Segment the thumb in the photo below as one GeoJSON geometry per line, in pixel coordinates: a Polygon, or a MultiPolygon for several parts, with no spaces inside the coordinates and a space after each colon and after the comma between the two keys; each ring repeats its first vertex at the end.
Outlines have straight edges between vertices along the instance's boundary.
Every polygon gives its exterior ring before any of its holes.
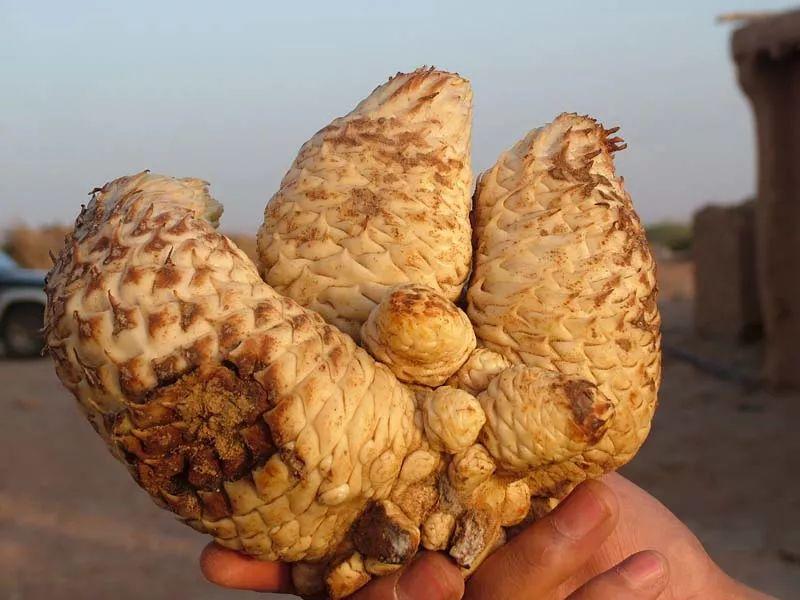
{"type": "Polygon", "coordinates": [[[374,580],[351,597],[351,600],[459,600],[464,594],[464,581],[460,570],[443,555],[435,552],[421,552],[411,564],[396,573],[374,580]]]}

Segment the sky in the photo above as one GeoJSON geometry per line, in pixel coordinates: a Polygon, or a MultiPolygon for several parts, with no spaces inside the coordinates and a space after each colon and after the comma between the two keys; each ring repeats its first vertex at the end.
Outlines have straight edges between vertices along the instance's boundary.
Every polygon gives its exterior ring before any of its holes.
{"type": "Polygon", "coordinates": [[[455,1],[247,2],[113,2],[0,0],[0,227],[72,222],[90,189],[116,177],[146,169],[177,176],[196,176],[211,182],[213,195],[225,205],[224,230],[254,233],[262,219],[263,209],[303,142],[332,119],[345,113],[391,74],[427,64],[458,72],[471,80],[474,92],[473,163],[476,172],[489,167],[501,152],[528,132],[566,110],[588,113],[609,125],[619,125],[629,147],[616,158],[642,220],[685,219],[706,203],[733,203],[754,193],[754,133],[750,109],[738,86],[729,53],[730,26],[715,24],[714,16],[727,11],[787,8],[786,2],[743,0],[488,2],[455,1]]]}

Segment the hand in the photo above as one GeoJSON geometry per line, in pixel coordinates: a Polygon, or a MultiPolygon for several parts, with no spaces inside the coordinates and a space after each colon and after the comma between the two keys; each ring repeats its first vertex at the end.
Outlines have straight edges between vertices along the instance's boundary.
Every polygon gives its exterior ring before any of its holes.
{"type": "MultiPolygon", "coordinates": [[[[413,600],[417,599],[436,600],[459,600],[464,593],[464,580],[458,568],[444,555],[433,552],[421,552],[412,563],[402,570],[388,576],[373,579],[369,584],[350,597],[351,600],[413,600]]],[[[211,543],[205,548],[200,559],[201,570],[209,581],[224,587],[256,591],[293,593],[288,564],[259,561],[211,543]]]]}
{"type": "MultiPolygon", "coordinates": [[[[468,583],[467,597],[484,599],[499,598],[564,598],[560,591],[565,581],[573,580],[586,562],[599,551],[605,539],[615,530],[619,509],[614,493],[606,486],[597,482],[586,482],[580,486],[551,514],[533,524],[506,546],[496,552],[468,583]]],[[[374,580],[353,596],[352,600],[458,600],[464,592],[464,583],[459,569],[443,555],[424,551],[409,566],[395,574],[374,580]]],[[[582,586],[569,596],[570,600],[597,600],[613,597],[621,600],[657,598],[669,580],[667,561],[657,552],[645,551],[632,555],[613,568],[584,579],[582,586]]],[[[257,561],[212,544],[201,555],[201,569],[211,582],[227,587],[260,591],[292,591],[287,565],[257,561]]]]}
{"type": "Polygon", "coordinates": [[[603,569],[598,568],[597,554],[608,545],[608,538],[618,531],[620,507],[615,494],[609,487],[597,481],[587,481],[578,486],[553,512],[528,527],[491,555],[468,581],[465,598],[476,600],[506,600],[510,598],[589,600],[612,598],[620,600],[632,599],[643,600],[659,598],[669,582],[670,565],[660,553],[637,546],[633,552],[620,551],[613,561],[609,552],[604,553],[603,569]],[[592,574],[588,575],[587,564],[592,564],[592,574]]]}
{"type": "Polygon", "coordinates": [[[657,548],[667,559],[674,575],[661,599],[665,600],[690,598],[755,600],[772,598],[767,595],[751,589],[730,577],[709,556],[696,536],[668,509],[655,498],[625,478],[615,473],[610,473],[601,479],[617,496],[620,506],[620,517],[618,526],[589,563],[584,577],[589,578],[602,571],[622,557],[644,548],[657,548]]]}
{"type": "MultiPolygon", "coordinates": [[[[691,531],[657,500],[621,476],[612,472],[600,480],[614,495],[618,502],[619,517],[615,528],[590,559],[573,570],[572,574],[561,583],[554,594],[545,597],[564,598],[588,581],[597,581],[597,576],[628,556],[649,548],[657,548],[667,561],[673,576],[660,598],[664,600],[694,598],[758,599],[768,597],[745,587],[727,576],[711,559],[691,531]]],[[[484,599],[526,597],[528,587],[540,574],[524,566],[528,562],[538,562],[536,542],[529,528],[493,554],[467,583],[467,597],[484,599]]],[[[563,504],[569,503],[574,499],[571,495],[563,504]]]]}

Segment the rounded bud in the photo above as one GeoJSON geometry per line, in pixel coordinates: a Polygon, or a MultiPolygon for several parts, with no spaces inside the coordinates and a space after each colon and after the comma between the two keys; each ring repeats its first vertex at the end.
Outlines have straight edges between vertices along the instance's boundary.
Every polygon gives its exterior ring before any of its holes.
{"type": "Polygon", "coordinates": [[[435,387],[443,384],[467,359],[476,346],[476,338],[468,316],[444,296],[430,288],[420,285],[404,285],[394,289],[372,310],[361,331],[362,343],[373,356],[388,366],[400,380],[435,387]]]}

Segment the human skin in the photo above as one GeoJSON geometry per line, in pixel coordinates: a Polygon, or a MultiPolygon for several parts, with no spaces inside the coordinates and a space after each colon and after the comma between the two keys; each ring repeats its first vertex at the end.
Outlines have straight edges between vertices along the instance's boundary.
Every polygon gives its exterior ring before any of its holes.
{"type": "MultiPolygon", "coordinates": [[[[591,580],[631,554],[648,548],[658,550],[668,562],[671,575],[668,586],[658,598],[662,600],[684,600],[696,598],[705,600],[728,599],[757,600],[771,597],[748,588],[724,573],[708,555],[695,535],[660,502],[640,488],[616,473],[609,473],[601,479],[606,489],[614,495],[618,503],[618,520],[614,529],[589,559],[572,573],[548,598],[564,598],[587,581],[591,580]]],[[[531,527],[490,556],[467,583],[467,591],[465,598],[486,600],[505,599],[511,597],[525,597],[536,571],[526,566],[541,561],[531,550],[531,527]]]]}
{"type": "MultiPolygon", "coordinates": [[[[551,514],[528,527],[489,557],[465,584],[457,568],[443,554],[424,552],[404,571],[375,580],[354,596],[355,600],[399,600],[423,597],[433,600],[447,600],[460,598],[488,600],[522,597],[553,599],[590,600],[597,598],[726,599],[759,600],[771,597],[741,585],[726,574],[711,560],[694,534],[657,500],[621,476],[609,473],[600,480],[583,483],[551,514]]],[[[201,555],[201,570],[211,582],[227,587],[260,591],[292,592],[287,565],[257,561],[211,544],[201,555]]]]}

